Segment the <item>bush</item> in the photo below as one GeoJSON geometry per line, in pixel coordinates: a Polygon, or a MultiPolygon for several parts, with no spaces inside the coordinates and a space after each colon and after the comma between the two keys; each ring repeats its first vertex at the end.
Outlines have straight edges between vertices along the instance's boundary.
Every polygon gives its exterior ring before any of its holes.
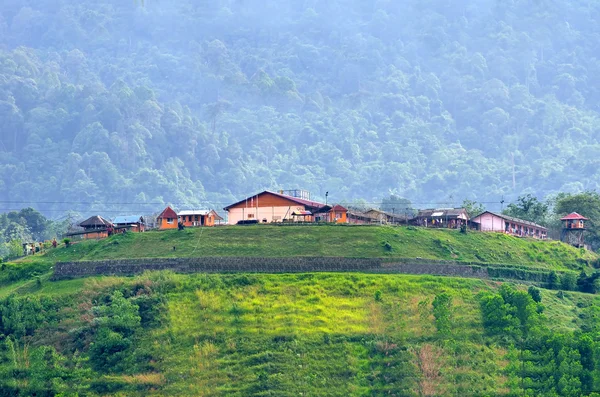
{"type": "Polygon", "coordinates": [[[540,303],[542,301],[542,297],[539,289],[533,286],[530,286],[528,289],[528,293],[536,303],[540,303]]]}
{"type": "Polygon", "coordinates": [[[382,301],[382,292],[379,290],[377,290],[374,295],[374,297],[375,301],[380,302],[382,301]]]}

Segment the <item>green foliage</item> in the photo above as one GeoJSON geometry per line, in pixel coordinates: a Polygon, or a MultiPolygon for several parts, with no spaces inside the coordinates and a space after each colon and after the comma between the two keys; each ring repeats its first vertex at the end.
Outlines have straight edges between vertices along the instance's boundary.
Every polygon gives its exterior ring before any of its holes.
{"type": "Polygon", "coordinates": [[[380,302],[381,302],[383,298],[382,299],[382,294],[381,290],[376,290],[374,296],[375,301],[380,302]]]}
{"type": "Polygon", "coordinates": [[[554,211],[558,218],[573,212],[576,212],[590,219],[586,223],[587,231],[585,237],[586,241],[594,249],[600,248],[600,193],[593,191],[588,191],[578,194],[561,193],[555,198],[554,211]]]}
{"type": "Polygon", "coordinates": [[[124,297],[122,292],[117,290],[110,297],[110,301],[105,305],[97,306],[93,308],[94,319],[95,337],[89,351],[91,364],[95,370],[107,372],[108,371],[123,370],[125,361],[130,354],[129,349],[132,345],[132,338],[135,332],[141,326],[141,318],[139,314],[139,307],[124,297]]]}
{"type": "Polygon", "coordinates": [[[559,285],[562,285],[562,281],[559,277],[556,272],[552,271],[549,275],[548,280],[548,288],[553,289],[557,289],[559,285]]]}
{"type": "Polygon", "coordinates": [[[549,204],[547,203],[541,202],[535,197],[529,194],[518,198],[516,203],[509,204],[503,214],[510,216],[530,221],[542,225],[546,225],[548,221],[547,219],[549,211],[549,204]]]}
{"type": "Polygon", "coordinates": [[[432,303],[433,311],[433,315],[435,319],[435,323],[438,333],[442,336],[447,336],[451,334],[452,326],[452,299],[450,295],[446,293],[442,293],[437,295],[436,295],[432,303]]]}
{"type": "Polygon", "coordinates": [[[469,218],[473,218],[481,214],[486,210],[484,205],[475,201],[471,200],[465,199],[461,205],[461,207],[465,209],[467,211],[469,218]]]}
{"type": "Polygon", "coordinates": [[[530,295],[534,302],[539,303],[543,300],[542,299],[541,293],[539,289],[533,286],[530,286],[527,291],[529,295],[530,295]]]}
{"type": "Polygon", "coordinates": [[[440,2],[411,0],[398,9],[392,2],[331,1],[315,3],[243,1],[239,3],[183,0],[174,6],[160,2],[126,1],[118,4],[106,0],[71,3],[42,0],[24,4],[12,0],[5,8],[0,22],[0,120],[4,121],[0,139],[0,199],[7,201],[48,200],[48,210],[64,211],[64,202],[95,203],[78,209],[122,210],[117,205],[101,204],[118,200],[137,203],[137,209],[152,212],[165,202],[182,202],[187,206],[230,201],[265,186],[302,185],[321,194],[324,186],[341,200],[363,198],[379,202],[384,192],[393,192],[415,202],[447,200],[468,193],[479,201],[498,201],[502,194],[513,196],[532,188],[539,197],[556,190],[573,191],[598,188],[597,92],[593,84],[596,48],[592,45],[597,21],[594,2],[525,3],[481,1],[458,9],[440,2]],[[265,32],[282,39],[274,43],[261,34],[265,32]],[[549,25],[538,23],[541,15],[549,25]]]}
{"type": "Polygon", "coordinates": [[[575,274],[570,272],[563,274],[560,281],[561,281],[560,285],[563,290],[573,291],[577,289],[577,278],[575,274]]]}
{"type": "Polygon", "coordinates": [[[410,200],[402,197],[392,194],[387,198],[382,199],[379,209],[386,212],[405,215],[409,216],[413,215],[415,211],[410,200]]]}

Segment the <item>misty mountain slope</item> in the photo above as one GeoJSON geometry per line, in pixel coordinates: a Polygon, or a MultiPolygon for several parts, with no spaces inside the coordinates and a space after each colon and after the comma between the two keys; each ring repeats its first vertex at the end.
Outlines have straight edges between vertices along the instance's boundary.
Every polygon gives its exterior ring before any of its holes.
{"type": "Polygon", "coordinates": [[[376,201],[392,192],[423,204],[439,201],[458,202],[466,197],[483,201],[498,201],[503,194],[509,200],[526,191],[541,196],[555,192],[598,188],[599,136],[597,129],[599,94],[595,79],[600,67],[597,57],[599,5],[591,2],[504,2],[479,1],[457,7],[447,1],[372,2],[356,1],[181,1],[174,5],[163,1],[127,2],[81,1],[6,1],[0,10],[0,200],[27,201],[64,201],[70,204],[49,204],[41,210],[121,210],[101,202],[127,202],[130,210],[156,210],[156,203],[171,202],[202,206],[205,200],[216,207],[262,188],[303,187],[322,197],[327,190],[335,201],[360,199],[376,201]],[[96,206],[71,204],[82,201],[96,206]]]}

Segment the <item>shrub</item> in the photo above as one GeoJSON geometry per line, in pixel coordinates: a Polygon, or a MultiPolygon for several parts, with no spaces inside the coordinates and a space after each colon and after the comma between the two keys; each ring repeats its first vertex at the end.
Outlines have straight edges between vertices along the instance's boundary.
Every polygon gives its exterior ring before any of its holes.
{"type": "Polygon", "coordinates": [[[382,292],[379,290],[377,290],[374,295],[374,297],[375,301],[380,302],[382,301],[382,292]]]}
{"type": "Polygon", "coordinates": [[[536,303],[540,303],[542,301],[542,297],[539,289],[533,286],[530,286],[528,289],[528,293],[536,303]]]}

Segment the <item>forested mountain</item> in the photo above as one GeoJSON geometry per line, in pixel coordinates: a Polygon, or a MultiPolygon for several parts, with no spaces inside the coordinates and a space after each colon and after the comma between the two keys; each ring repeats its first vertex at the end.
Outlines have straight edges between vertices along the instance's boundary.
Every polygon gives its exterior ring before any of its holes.
{"type": "Polygon", "coordinates": [[[67,209],[90,211],[156,210],[159,202],[217,206],[264,188],[303,187],[318,196],[328,191],[335,201],[363,199],[374,202],[393,193],[419,203],[462,200],[499,201],[503,194],[509,201],[526,192],[541,197],[559,191],[574,192],[599,188],[600,154],[598,60],[600,1],[514,1],[382,0],[181,0],[174,2],[155,0],[3,0],[0,10],[0,199],[5,210],[37,203],[40,210],[54,216],[67,209]],[[106,206],[106,202],[130,203],[126,206],[106,206]]]}

